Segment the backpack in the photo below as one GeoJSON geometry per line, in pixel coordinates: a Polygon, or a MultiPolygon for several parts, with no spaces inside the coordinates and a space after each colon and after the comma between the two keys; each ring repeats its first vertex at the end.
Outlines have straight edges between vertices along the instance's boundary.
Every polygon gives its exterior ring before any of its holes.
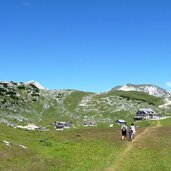
{"type": "Polygon", "coordinates": [[[122,129],[122,131],[126,131],[126,126],[123,126],[122,129]]]}

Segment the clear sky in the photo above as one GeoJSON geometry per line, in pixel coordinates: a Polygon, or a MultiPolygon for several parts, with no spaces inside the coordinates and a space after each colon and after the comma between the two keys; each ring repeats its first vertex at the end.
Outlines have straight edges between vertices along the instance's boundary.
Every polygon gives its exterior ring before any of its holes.
{"type": "Polygon", "coordinates": [[[108,90],[118,85],[123,85],[127,83],[140,84],[147,83],[157,85],[170,91],[171,89],[171,0],[0,0],[0,81],[9,81],[24,82],[32,80],[38,81],[44,86],[50,89],[74,89],[86,91],[103,92],[108,90]]]}

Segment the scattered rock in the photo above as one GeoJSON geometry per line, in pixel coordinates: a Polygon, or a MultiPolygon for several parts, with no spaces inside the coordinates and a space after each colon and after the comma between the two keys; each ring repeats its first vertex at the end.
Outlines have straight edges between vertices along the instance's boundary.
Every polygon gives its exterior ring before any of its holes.
{"type": "Polygon", "coordinates": [[[12,143],[9,142],[4,140],[3,143],[4,143],[8,146],[12,146],[10,144],[12,143]]]}
{"type": "Polygon", "coordinates": [[[27,147],[21,144],[19,144],[20,147],[24,149],[27,149],[27,147]]]}

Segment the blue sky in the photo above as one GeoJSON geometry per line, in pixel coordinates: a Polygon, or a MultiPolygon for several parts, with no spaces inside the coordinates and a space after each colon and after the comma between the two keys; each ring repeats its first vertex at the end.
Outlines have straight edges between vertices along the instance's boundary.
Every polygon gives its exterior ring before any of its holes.
{"type": "Polygon", "coordinates": [[[118,85],[123,85],[127,83],[140,84],[147,83],[157,85],[171,91],[171,71],[170,67],[171,61],[171,0],[2,0],[0,3],[0,57],[1,61],[0,74],[0,80],[5,81],[17,81],[15,82],[34,80],[39,82],[44,86],[50,89],[64,89],[68,88],[86,91],[103,92],[108,90],[118,85]]]}

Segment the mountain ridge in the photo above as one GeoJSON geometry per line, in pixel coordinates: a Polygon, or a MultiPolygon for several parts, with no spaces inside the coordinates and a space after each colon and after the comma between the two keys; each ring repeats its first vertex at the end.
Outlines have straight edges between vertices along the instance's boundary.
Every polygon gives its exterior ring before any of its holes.
{"type": "MultiPolygon", "coordinates": [[[[136,84],[128,83],[124,85],[118,85],[114,87],[107,91],[101,92],[102,93],[114,90],[132,91],[141,91],[146,88],[147,90],[144,90],[145,93],[146,92],[151,92],[149,91],[148,90],[149,87],[152,87],[169,94],[170,96],[171,94],[171,92],[170,92],[165,89],[160,87],[160,86],[153,84],[136,84]]],[[[4,83],[9,84],[13,83],[18,84],[24,84],[28,85],[31,84],[36,86],[37,88],[45,90],[58,90],[56,89],[50,89],[46,87],[45,87],[40,83],[37,81],[31,80],[26,82],[22,82],[6,81],[0,81],[0,83],[4,83]]],[[[66,88],[68,89],[58,89],[61,90],[73,90],[82,91],[84,90],[74,89],[66,88]]],[[[93,92],[95,93],[96,93],[98,92],[93,92]]],[[[152,95],[154,94],[152,93],[151,93],[152,95]]],[[[86,92],[88,91],[83,91],[86,92]]],[[[90,91],[92,92],[94,91],[90,91]]]]}
{"type": "Polygon", "coordinates": [[[142,91],[149,94],[150,95],[156,96],[159,97],[167,97],[171,96],[171,93],[166,90],[165,89],[160,87],[156,85],[150,84],[132,84],[128,83],[128,84],[121,86],[117,86],[111,89],[111,91],[114,90],[130,91],[142,91]]]}
{"type": "Polygon", "coordinates": [[[151,95],[147,92],[139,91],[126,91],[113,89],[109,91],[101,93],[87,92],[82,91],[78,90],[69,89],[65,90],[50,90],[40,85],[42,84],[33,81],[28,83],[20,82],[4,82],[0,81],[0,122],[5,123],[14,123],[39,122],[45,124],[51,123],[57,120],[64,120],[66,121],[71,120],[76,123],[79,124],[85,120],[94,120],[97,122],[105,123],[112,122],[118,118],[125,118],[129,121],[135,115],[138,109],[143,108],[151,108],[159,114],[169,114],[170,110],[170,96],[167,96],[167,101],[165,100],[166,98],[165,90],[161,89],[155,89],[161,93],[157,96],[151,95]],[[163,104],[167,103],[167,105],[163,104]]]}

